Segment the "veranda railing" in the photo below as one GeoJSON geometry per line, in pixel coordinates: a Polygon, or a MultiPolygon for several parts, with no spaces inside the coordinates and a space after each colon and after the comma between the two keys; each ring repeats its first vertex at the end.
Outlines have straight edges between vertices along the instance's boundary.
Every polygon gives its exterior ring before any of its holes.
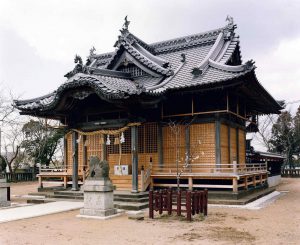
{"type": "MultiPolygon", "coordinates": [[[[267,172],[267,163],[246,163],[234,164],[236,163],[230,164],[202,164],[204,163],[197,164],[193,163],[191,164],[179,164],[179,172],[181,171],[182,176],[186,175],[195,174],[209,174],[213,175],[228,174],[238,174],[236,175],[244,174],[262,172],[267,172]]],[[[177,166],[176,162],[171,164],[165,164],[163,165],[153,164],[152,169],[152,174],[162,174],[177,175],[177,166]]]]}

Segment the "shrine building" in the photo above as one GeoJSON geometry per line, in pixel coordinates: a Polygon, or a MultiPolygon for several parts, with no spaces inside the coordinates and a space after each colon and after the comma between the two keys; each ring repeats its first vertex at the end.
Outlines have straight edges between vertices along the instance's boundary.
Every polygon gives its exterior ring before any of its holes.
{"type": "Polygon", "coordinates": [[[110,168],[110,177],[117,190],[126,190],[134,192],[143,191],[153,188],[177,187],[177,179],[181,188],[207,188],[211,190],[227,190],[234,193],[251,188],[257,188],[266,186],[268,175],[267,163],[246,163],[246,133],[257,131],[257,116],[269,114],[278,114],[282,108],[260,83],[256,75],[253,60],[242,62],[239,37],[235,32],[236,26],[229,16],[224,27],[213,30],[149,44],[131,33],[128,28],[129,23],[126,19],[115,44],[115,51],[97,55],[93,47],[85,65],[77,55],[75,68],[64,76],[68,79],[53,92],[44,96],[28,100],[18,100],[14,102],[21,114],[42,118],[58,120],[64,125],[67,131],[64,140],[65,159],[63,171],[39,173],[40,184],[50,178],[61,178],[66,188],[70,181],[74,190],[78,190],[78,186],[83,183],[89,171],[89,160],[91,156],[97,156],[102,160],[108,161],[110,168]]]}

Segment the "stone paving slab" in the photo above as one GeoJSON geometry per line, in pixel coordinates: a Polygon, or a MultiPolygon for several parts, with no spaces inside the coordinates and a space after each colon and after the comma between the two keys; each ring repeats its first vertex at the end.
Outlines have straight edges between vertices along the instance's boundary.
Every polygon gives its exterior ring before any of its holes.
{"type": "Polygon", "coordinates": [[[256,210],[263,208],[270,204],[280,197],[285,194],[278,191],[275,191],[271,193],[256,200],[245,205],[230,205],[214,204],[210,204],[208,205],[210,209],[210,207],[235,208],[243,209],[256,210]]]}
{"type": "Polygon", "coordinates": [[[68,211],[74,210],[78,209],[83,208],[83,202],[57,201],[59,202],[54,202],[42,204],[28,206],[18,207],[12,208],[0,209],[0,223],[8,222],[18,220],[36,217],[52,214],[68,211]]]}

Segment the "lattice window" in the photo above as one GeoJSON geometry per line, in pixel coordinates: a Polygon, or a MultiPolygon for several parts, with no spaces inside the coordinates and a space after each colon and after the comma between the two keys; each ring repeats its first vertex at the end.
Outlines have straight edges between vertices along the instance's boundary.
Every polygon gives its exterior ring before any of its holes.
{"type": "MultiPolygon", "coordinates": [[[[124,132],[124,134],[125,142],[121,144],[122,150],[122,154],[132,153],[131,152],[131,130],[129,129],[124,132]]],[[[119,154],[119,144],[115,144],[115,139],[117,138],[121,139],[120,138],[121,135],[110,135],[109,137],[111,142],[110,145],[107,145],[107,150],[108,154],[119,154]]],[[[105,139],[105,144],[107,140],[107,136],[105,139]]]]}
{"type": "Polygon", "coordinates": [[[207,123],[205,124],[194,124],[190,126],[190,143],[191,153],[195,159],[192,163],[215,164],[215,124],[213,123],[207,123]]]}
{"type": "Polygon", "coordinates": [[[157,123],[147,123],[138,127],[138,152],[141,153],[156,153],[157,151],[157,123]]]}
{"type": "Polygon", "coordinates": [[[90,159],[91,156],[98,156],[100,160],[102,157],[102,148],[103,136],[99,134],[95,134],[97,135],[91,135],[86,137],[86,141],[85,144],[87,148],[87,159],[90,159]]]}
{"type": "Polygon", "coordinates": [[[132,77],[137,77],[146,75],[145,71],[144,71],[138,67],[134,65],[130,65],[126,66],[123,66],[119,69],[120,71],[130,73],[132,77]]]}
{"type": "Polygon", "coordinates": [[[177,133],[173,132],[175,131],[170,128],[172,127],[163,127],[162,132],[163,130],[163,160],[165,165],[171,164],[174,168],[176,161],[176,156],[178,150],[178,161],[180,165],[183,165],[185,161],[185,129],[183,125],[177,125],[177,133]],[[177,143],[176,140],[176,133],[177,135],[177,143]]]}

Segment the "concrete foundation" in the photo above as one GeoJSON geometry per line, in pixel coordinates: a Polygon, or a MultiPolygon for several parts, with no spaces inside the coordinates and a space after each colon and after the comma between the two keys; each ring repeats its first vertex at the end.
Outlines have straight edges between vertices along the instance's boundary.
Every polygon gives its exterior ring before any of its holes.
{"type": "Polygon", "coordinates": [[[8,188],[10,188],[10,184],[8,183],[7,183],[5,179],[0,179],[0,207],[5,207],[10,206],[10,201],[8,195],[8,188]]]}
{"type": "Polygon", "coordinates": [[[281,175],[277,175],[269,177],[268,178],[268,183],[269,187],[273,187],[279,185],[281,181],[281,175]]]}
{"type": "Polygon", "coordinates": [[[84,195],[84,208],[80,210],[80,214],[79,217],[89,216],[102,217],[106,217],[116,215],[118,211],[114,208],[113,199],[113,186],[111,182],[108,178],[103,178],[99,179],[86,180],[83,187],[84,195]]]}

